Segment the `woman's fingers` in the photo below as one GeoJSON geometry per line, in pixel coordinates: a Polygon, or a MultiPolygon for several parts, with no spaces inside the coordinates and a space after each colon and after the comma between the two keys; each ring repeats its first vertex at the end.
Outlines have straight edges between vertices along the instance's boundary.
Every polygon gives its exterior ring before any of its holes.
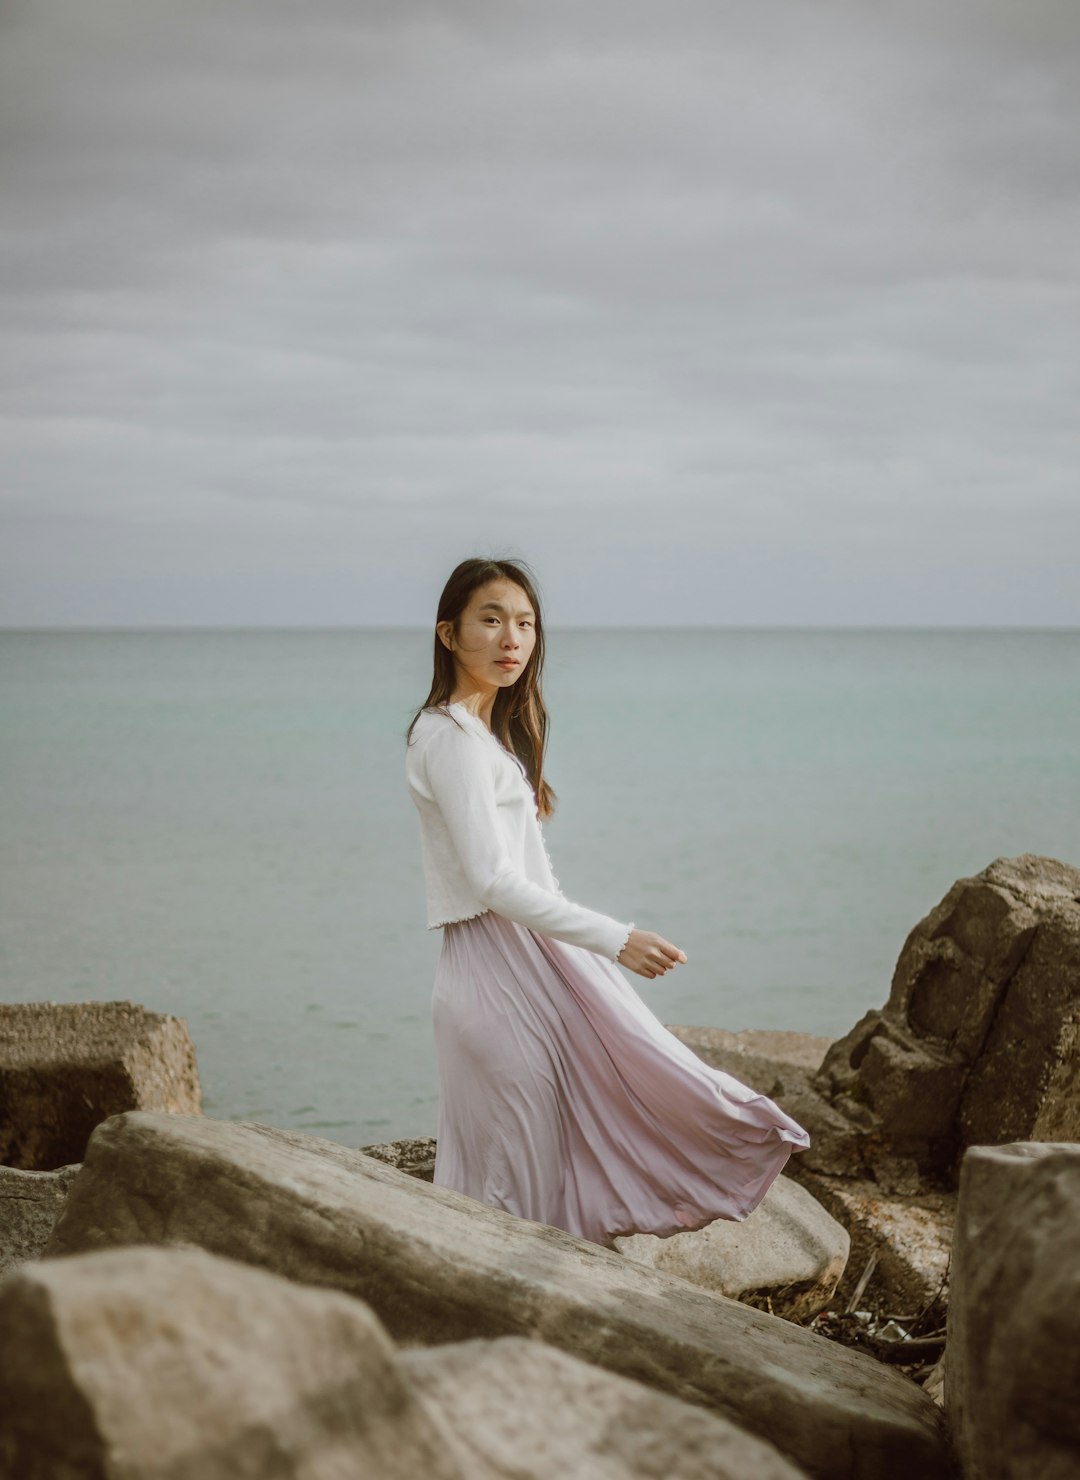
{"type": "Polygon", "coordinates": [[[658,948],[658,954],[662,964],[666,969],[675,964],[686,961],[686,954],[681,949],[666,941],[660,941],[658,948]]]}
{"type": "Polygon", "coordinates": [[[619,959],[629,969],[650,980],[665,974],[677,964],[687,961],[686,953],[666,939],[652,932],[639,932],[635,930],[631,935],[630,941],[619,959]]]}

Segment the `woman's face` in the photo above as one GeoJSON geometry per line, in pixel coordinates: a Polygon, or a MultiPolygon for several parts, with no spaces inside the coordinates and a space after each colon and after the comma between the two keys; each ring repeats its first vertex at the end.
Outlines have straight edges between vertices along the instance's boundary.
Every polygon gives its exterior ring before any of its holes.
{"type": "Polygon", "coordinates": [[[487,692],[510,687],[520,678],[534,649],[536,615],[523,588],[504,578],[487,582],[475,590],[459,621],[457,638],[451,633],[449,623],[439,624],[440,634],[452,649],[461,679],[470,681],[475,689],[487,692]]]}

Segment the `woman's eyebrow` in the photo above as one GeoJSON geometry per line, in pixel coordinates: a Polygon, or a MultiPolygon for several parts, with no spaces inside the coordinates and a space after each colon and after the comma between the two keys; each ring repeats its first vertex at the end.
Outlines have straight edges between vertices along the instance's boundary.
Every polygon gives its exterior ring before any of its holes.
{"type": "MultiPolygon", "coordinates": [[[[501,612],[507,610],[501,603],[494,601],[490,601],[482,604],[479,608],[480,611],[493,608],[501,612]]],[[[534,614],[531,609],[525,609],[517,613],[518,616],[533,616],[534,614]]]]}

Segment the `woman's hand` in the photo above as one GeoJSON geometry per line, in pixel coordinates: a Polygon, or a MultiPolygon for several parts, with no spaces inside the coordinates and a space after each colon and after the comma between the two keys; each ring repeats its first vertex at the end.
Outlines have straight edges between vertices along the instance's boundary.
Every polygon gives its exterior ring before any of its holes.
{"type": "Polygon", "coordinates": [[[650,979],[663,974],[677,964],[687,962],[687,956],[683,951],[655,932],[634,928],[617,959],[619,963],[637,974],[650,979]]]}

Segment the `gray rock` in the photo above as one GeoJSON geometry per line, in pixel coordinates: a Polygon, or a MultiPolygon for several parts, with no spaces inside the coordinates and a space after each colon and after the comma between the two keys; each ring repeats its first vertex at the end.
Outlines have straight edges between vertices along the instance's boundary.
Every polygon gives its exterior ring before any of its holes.
{"type": "Polygon", "coordinates": [[[66,1200],[70,1186],[80,1167],[75,1165],[48,1172],[36,1172],[0,1166],[0,1273],[42,1253],[66,1200]]]}
{"type": "Polygon", "coordinates": [[[112,1245],[188,1241],[312,1284],[334,1286],[367,1300],[397,1340],[414,1345],[514,1334],[538,1338],[596,1364],[714,1411],[777,1443],[812,1475],[935,1478],[951,1473],[940,1413],[920,1389],[863,1354],[847,1350],[799,1327],[632,1262],[618,1253],[409,1176],[361,1153],[299,1133],[197,1117],[134,1112],[116,1117],[97,1128],[45,1257],[112,1245]]]}
{"type": "Polygon", "coordinates": [[[441,1426],[398,1369],[395,1347],[365,1304],[333,1291],[312,1289],[195,1249],[131,1248],[25,1265],[0,1283],[0,1475],[20,1480],[269,1480],[342,1480],[346,1476],[372,1475],[396,1480],[467,1480],[452,1458],[441,1426]]]}
{"type": "Polygon", "coordinates": [[[97,1124],[112,1115],[134,1108],[196,1114],[202,1105],[194,1049],[183,1019],[153,1012],[126,1001],[105,1002],[0,1004],[0,1163],[25,1169],[49,1170],[81,1161],[88,1137],[97,1124]]]}
{"type": "Polygon", "coordinates": [[[848,1232],[802,1185],[780,1174],[753,1213],[744,1221],[717,1220],[701,1229],[660,1238],[645,1233],[615,1239],[615,1246],[623,1255],[793,1321],[806,1322],[828,1305],[847,1264],[850,1242],[848,1232]]]}
{"type": "Polygon", "coordinates": [[[958,881],[939,904],[912,930],[899,956],[887,1005],[868,1013],[828,1050],[811,1085],[851,1123],[851,1134],[826,1164],[818,1157],[811,1170],[890,1179],[898,1162],[913,1165],[922,1176],[953,1182],[963,1149],[974,1144],[1000,1144],[1019,1139],[1080,1139],[1080,871],[1056,860],[1025,855],[996,861],[978,875],[958,881]],[[851,1165],[854,1156],[862,1163],[861,1173],[851,1165]]]}
{"type": "Polygon", "coordinates": [[[561,1480],[579,1476],[594,1480],[797,1480],[806,1474],[770,1444],[723,1418],[583,1361],[542,1342],[517,1336],[490,1340],[479,1339],[402,1352],[400,1366],[424,1400],[437,1408],[453,1435],[454,1453],[469,1480],[561,1480]]]}
{"type": "Polygon", "coordinates": [[[948,1322],[946,1406],[965,1473],[983,1480],[1073,1480],[1080,1475],[1080,1213],[1080,1144],[1027,1142],[995,1147],[972,1147],[961,1167],[948,1322]]]}

